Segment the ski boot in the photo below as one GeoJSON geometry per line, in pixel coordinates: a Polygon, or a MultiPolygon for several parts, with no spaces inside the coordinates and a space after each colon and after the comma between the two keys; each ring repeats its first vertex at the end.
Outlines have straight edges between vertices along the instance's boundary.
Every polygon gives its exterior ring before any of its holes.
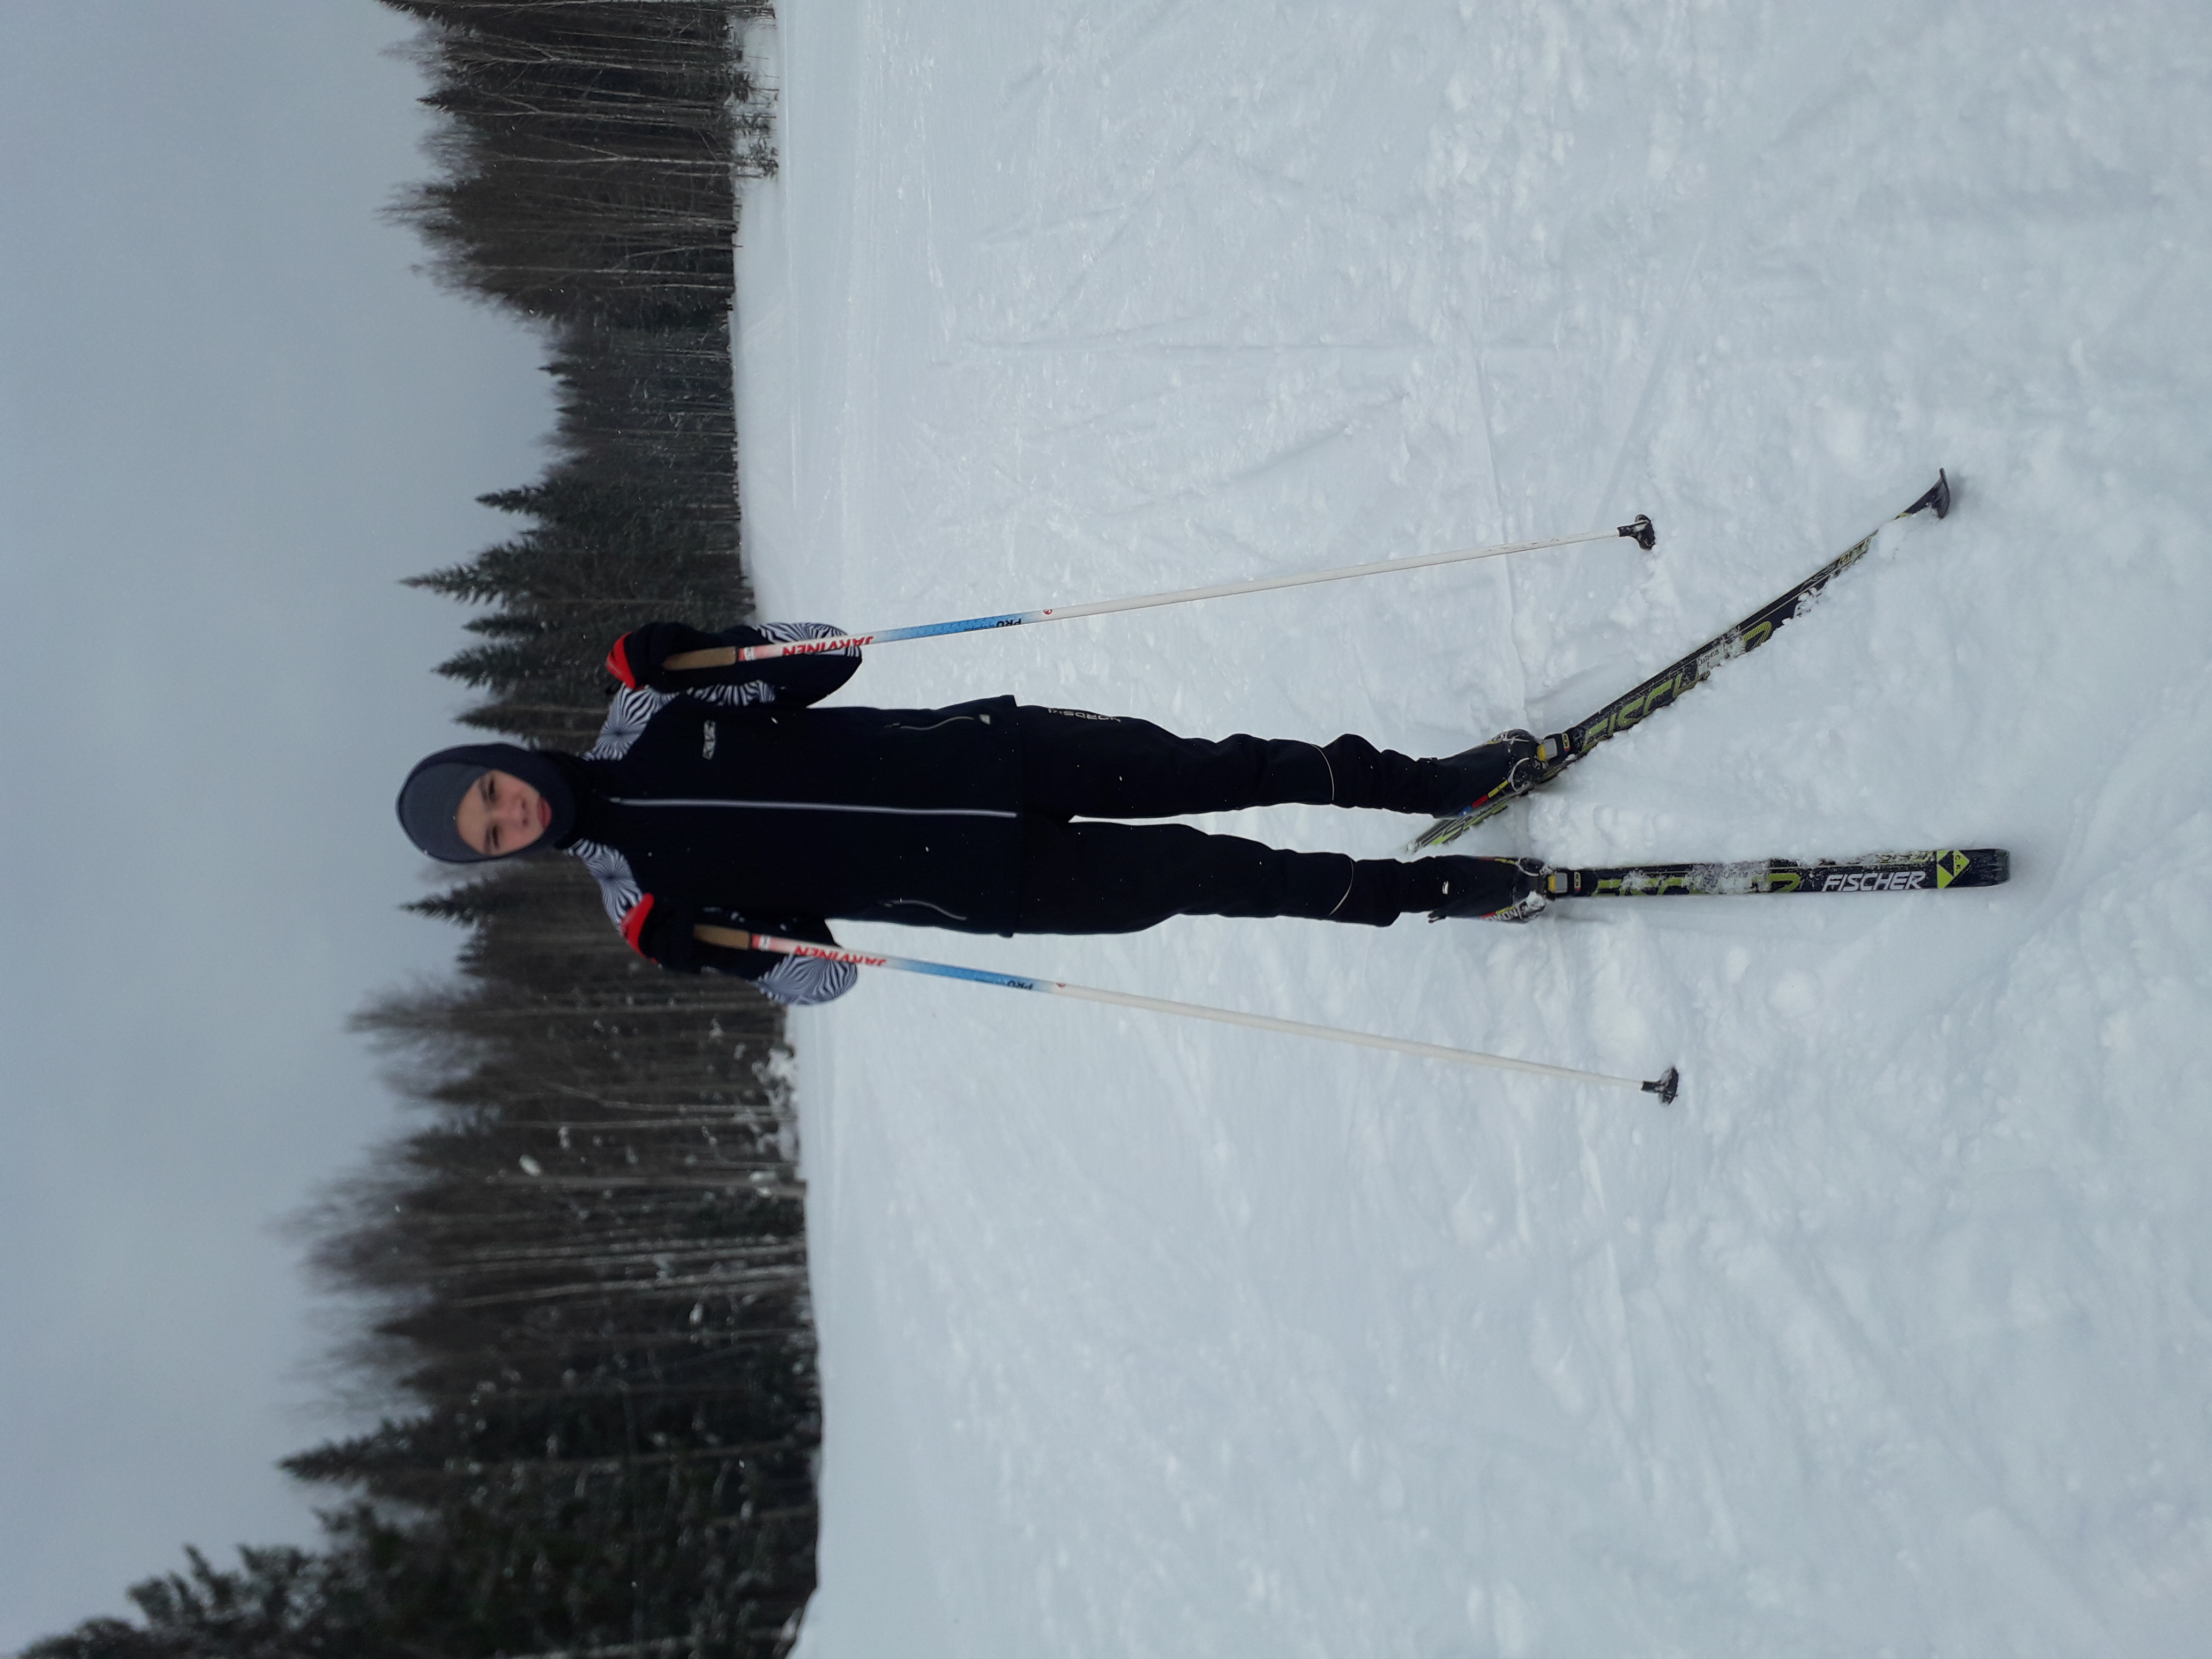
{"type": "Polygon", "coordinates": [[[1423,763],[1436,769],[1443,786],[1443,804],[1433,809],[1434,815],[1448,817],[1486,805],[1492,799],[1519,795],[1532,787],[1541,774],[1540,741],[1529,731],[1516,728],[1500,733],[1483,744],[1448,757],[1423,763]]]}
{"type": "Polygon", "coordinates": [[[1428,918],[1431,922],[1453,918],[1474,918],[1502,922],[1525,923],[1543,911],[1550,902],[1544,885],[1550,869],[1540,859],[1524,858],[1451,856],[1427,862],[1455,866],[1443,879],[1442,900],[1428,918]]]}

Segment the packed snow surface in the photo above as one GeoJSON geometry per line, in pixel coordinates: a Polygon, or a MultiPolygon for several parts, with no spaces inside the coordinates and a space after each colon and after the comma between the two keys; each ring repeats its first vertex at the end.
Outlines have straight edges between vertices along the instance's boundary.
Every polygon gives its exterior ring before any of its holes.
{"type": "MultiPolygon", "coordinates": [[[[795,1022],[828,1412],[822,1569],[805,1656],[2201,1654],[2212,1624],[2211,896],[2212,9],[2037,0],[1314,5],[825,0],[784,9],[782,176],[750,195],[741,276],[745,502],[764,614],[872,628],[1109,597],[1656,519],[1661,537],[1188,608],[878,648],[843,697],[896,707],[995,694],[1230,731],[1451,751],[1509,724],[1556,730],[1811,571],[1950,470],[1957,510],[1894,526],[1812,613],[1469,841],[1568,864],[2008,846],[2014,881],[1986,893],[1583,902],[1528,927],[1184,921],[1124,939],[992,939],[854,926],[866,945],[1640,1077],[1680,1065],[1680,1103],[885,972],[795,1022]]],[[[1285,843],[1382,855],[1415,824],[1299,807],[1212,821],[1285,843]]]]}

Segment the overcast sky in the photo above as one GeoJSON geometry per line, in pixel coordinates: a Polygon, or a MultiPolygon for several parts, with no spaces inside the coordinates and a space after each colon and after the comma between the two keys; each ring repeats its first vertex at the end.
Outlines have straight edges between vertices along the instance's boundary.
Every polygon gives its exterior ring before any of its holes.
{"type": "Polygon", "coordinates": [[[307,1506],[271,1464],[332,1431],[312,1366],[323,1340],[292,1246],[273,1227],[398,1120],[348,1017],[374,991],[450,963],[454,935],[395,908],[422,891],[424,866],[396,832],[390,802],[407,763],[446,739],[465,692],[428,671],[459,642],[459,611],[397,580],[469,555],[501,528],[472,498],[536,476],[551,413],[533,336],[417,275],[413,240],[377,217],[396,186],[423,173],[419,76],[385,52],[408,27],[368,0],[9,0],[0,50],[0,596],[15,717],[0,728],[0,1651],[122,1605],[129,1583],[182,1565],[181,1547],[309,1538],[307,1506]]]}

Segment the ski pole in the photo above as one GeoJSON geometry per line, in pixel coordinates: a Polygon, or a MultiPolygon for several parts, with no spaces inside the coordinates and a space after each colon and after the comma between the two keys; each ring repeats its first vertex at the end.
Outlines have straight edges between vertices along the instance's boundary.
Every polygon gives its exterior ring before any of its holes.
{"type": "Polygon", "coordinates": [[[676,671],[722,667],[791,655],[814,654],[878,644],[1121,612],[1488,558],[1619,538],[1631,538],[1647,551],[1656,544],[1656,532],[1648,516],[1640,514],[1630,523],[1609,531],[1595,531],[1543,541],[1456,550],[1407,558],[1105,601],[890,629],[876,632],[771,642],[749,647],[721,647],[672,653],[664,666],[676,671]]]}
{"type": "Polygon", "coordinates": [[[1397,1038],[920,959],[861,952],[709,924],[696,924],[693,936],[711,945],[945,977],[1406,1054],[1426,1058],[1650,1092],[1667,1104],[1675,1100],[1679,1082],[1678,1069],[1670,1066],[1659,1079],[1644,1081],[1397,1038]]]}

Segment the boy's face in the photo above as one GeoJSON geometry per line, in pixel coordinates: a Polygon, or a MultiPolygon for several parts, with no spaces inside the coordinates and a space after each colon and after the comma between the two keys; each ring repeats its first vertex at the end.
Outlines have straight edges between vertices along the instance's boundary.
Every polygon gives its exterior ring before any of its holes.
{"type": "Polygon", "coordinates": [[[470,789],[455,812],[455,827],[464,842],[480,854],[494,855],[518,851],[535,842],[551,822],[552,807],[533,787],[499,769],[486,772],[470,789]]]}

